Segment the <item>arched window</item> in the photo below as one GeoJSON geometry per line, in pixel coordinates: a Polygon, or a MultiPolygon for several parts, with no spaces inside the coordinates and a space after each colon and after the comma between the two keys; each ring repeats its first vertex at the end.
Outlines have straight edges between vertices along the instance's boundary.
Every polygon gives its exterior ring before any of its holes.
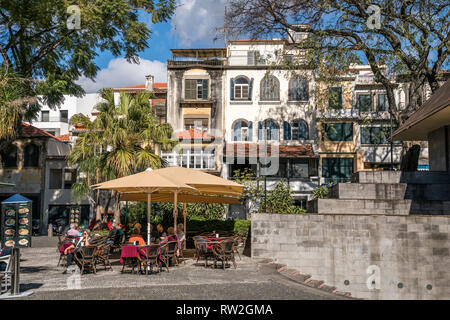
{"type": "Polygon", "coordinates": [[[230,79],[230,99],[233,100],[252,100],[252,95],[253,79],[254,78],[250,79],[244,76],[239,76],[233,79],[230,79]]]}
{"type": "Polygon", "coordinates": [[[39,147],[36,145],[31,143],[26,146],[24,150],[24,167],[39,167],[39,154],[40,156],[39,147]]]}
{"type": "Polygon", "coordinates": [[[17,147],[14,145],[10,145],[6,147],[1,151],[1,156],[2,164],[4,168],[16,168],[17,166],[17,147]]]}
{"type": "Polygon", "coordinates": [[[252,123],[251,121],[247,122],[246,120],[239,120],[234,123],[233,128],[233,141],[252,141],[252,123]]]}
{"type": "Polygon", "coordinates": [[[267,119],[263,121],[259,121],[258,126],[258,139],[260,140],[264,140],[267,136],[267,140],[278,140],[279,138],[279,128],[278,124],[274,121],[270,119],[267,119]]]}
{"type": "Polygon", "coordinates": [[[307,79],[304,78],[299,76],[295,76],[297,77],[292,78],[289,83],[289,100],[292,101],[308,101],[309,97],[309,87],[307,79]]]}
{"type": "Polygon", "coordinates": [[[261,100],[266,101],[278,101],[280,96],[279,93],[279,83],[278,79],[274,76],[270,75],[266,75],[261,81],[261,100]]]}
{"type": "Polygon", "coordinates": [[[308,138],[308,128],[307,124],[304,120],[298,119],[299,120],[295,120],[290,123],[286,121],[285,120],[283,126],[284,136],[284,140],[307,140],[308,138]]]}

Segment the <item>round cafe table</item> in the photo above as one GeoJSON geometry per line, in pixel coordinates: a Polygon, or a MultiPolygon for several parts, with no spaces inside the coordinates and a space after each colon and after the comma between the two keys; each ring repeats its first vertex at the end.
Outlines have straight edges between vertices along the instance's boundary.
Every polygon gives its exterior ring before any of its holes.
{"type": "MultiPolygon", "coordinates": [[[[122,272],[124,271],[125,266],[133,267],[132,268],[132,273],[134,269],[134,268],[139,266],[138,265],[139,261],[138,260],[138,250],[143,247],[141,246],[129,245],[124,245],[126,246],[122,246],[120,261],[123,265],[122,272]]],[[[136,273],[138,269],[137,267],[136,271],[136,273]]]]}

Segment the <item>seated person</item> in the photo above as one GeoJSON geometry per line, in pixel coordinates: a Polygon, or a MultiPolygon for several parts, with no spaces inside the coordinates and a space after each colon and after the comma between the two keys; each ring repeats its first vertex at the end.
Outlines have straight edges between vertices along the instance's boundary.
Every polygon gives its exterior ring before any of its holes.
{"type": "Polygon", "coordinates": [[[81,235],[81,234],[76,228],[76,226],[73,222],[71,225],[70,223],[70,228],[67,232],[67,236],[76,237],[80,237],[81,235]]]}
{"type": "Polygon", "coordinates": [[[107,243],[109,243],[112,245],[118,245],[123,242],[122,241],[124,233],[122,229],[122,225],[119,223],[116,225],[115,225],[113,229],[109,232],[107,243]]]}
{"type": "Polygon", "coordinates": [[[177,225],[177,236],[180,242],[185,240],[186,238],[185,239],[184,227],[182,223],[181,223],[177,225]]]}
{"type": "Polygon", "coordinates": [[[65,248],[64,253],[67,257],[67,262],[66,267],[63,273],[63,274],[67,274],[67,270],[68,268],[72,263],[72,262],[76,253],[77,257],[81,258],[81,256],[79,252],[77,252],[77,249],[84,246],[89,246],[91,241],[90,232],[89,230],[84,230],[83,235],[76,243],[69,246],[65,248]]]}
{"type": "Polygon", "coordinates": [[[146,245],[146,242],[139,233],[139,231],[135,229],[134,229],[129,240],[129,242],[134,243],[136,240],[138,243],[138,245],[146,245]]]}
{"type": "Polygon", "coordinates": [[[158,236],[156,237],[161,238],[163,236],[164,230],[164,229],[161,224],[158,224],[157,227],[157,234],[158,236]]]}
{"type": "Polygon", "coordinates": [[[179,251],[181,247],[181,243],[177,235],[175,235],[174,229],[173,227],[169,227],[168,230],[168,235],[161,240],[161,244],[166,242],[173,241],[177,241],[178,245],[177,252],[177,256],[179,255],[179,251]]]}

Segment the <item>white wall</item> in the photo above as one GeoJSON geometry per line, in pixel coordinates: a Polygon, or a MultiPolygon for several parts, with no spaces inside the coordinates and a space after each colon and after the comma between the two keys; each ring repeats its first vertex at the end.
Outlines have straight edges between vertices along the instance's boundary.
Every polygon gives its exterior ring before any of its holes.
{"type": "MultiPolygon", "coordinates": [[[[95,118],[91,113],[95,105],[101,101],[101,99],[98,93],[89,93],[80,98],[73,96],[68,95],[64,95],[65,100],[62,104],[55,109],[51,109],[48,105],[44,104],[42,106],[41,111],[49,111],[49,115],[50,121],[46,122],[38,121],[33,121],[31,124],[34,126],[47,131],[55,131],[55,135],[61,135],[69,133],[70,125],[67,123],[59,121],[60,117],[60,110],[68,110],[68,117],[69,121],[73,115],[80,113],[90,117],[91,119],[95,118]]],[[[41,113],[39,113],[38,117],[41,118],[41,113]]]]}

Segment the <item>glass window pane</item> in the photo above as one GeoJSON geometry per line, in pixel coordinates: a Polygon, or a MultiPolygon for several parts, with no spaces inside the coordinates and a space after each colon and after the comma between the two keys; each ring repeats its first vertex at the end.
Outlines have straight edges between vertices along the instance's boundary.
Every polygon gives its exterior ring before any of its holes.
{"type": "Polygon", "coordinates": [[[359,95],[358,96],[358,106],[360,111],[365,112],[371,112],[372,110],[372,96],[369,94],[361,94],[359,95]]]}
{"type": "Polygon", "coordinates": [[[331,87],[329,90],[329,107],[333,109],[342,109],[343,105],[342,104],[342,87],[331,87]]]}
{"type": "Polygon", "coordinates": [[[290,176],[294,178],[307,178],[308,176],[308,163],[297,162],[293,162],[291,165],[291,167],[290,176]]]}
{"type": "Polygon", "coordinates": [[[388,104],[387,95],[385,94],[379,94],[378,97],[378,111],[388,111],[388,104]]]}

